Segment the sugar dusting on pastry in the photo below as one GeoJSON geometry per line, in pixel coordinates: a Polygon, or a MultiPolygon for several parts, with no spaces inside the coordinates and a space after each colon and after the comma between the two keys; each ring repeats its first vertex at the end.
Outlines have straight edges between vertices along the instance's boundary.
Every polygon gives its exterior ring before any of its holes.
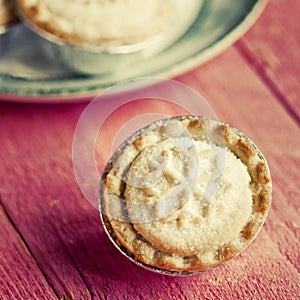
{"type": "Polygon", "coordinates": [[[28,18],[42,28],[71,42],[84,42],[88,44],[101,44],[115,46],[140,42],[160,32],[170,25],[175,21],[175,17],[174,0],[113,0],[28,0],[19,0],[20,7],[28,18]]]}
{"type": "MultiPolygon", "coordinates": [[[[180,255],[187,256],[208,251],[213,247],[218,247],[238,238],[241,230],[246,224],[251,215],[252,207],[252,200],[250,186],[251,179],[246,167],[243,162],[227,149],[225,153],[225,167],[219,182],[218,173],[213,172],[217,169],[215,153],[211,152],[211,147],[206,141],[195,141],[198,157],[198,178],[193,189],[194,193],[187,193],[187,199],[180,199],[184,202],[180,208],[170,212],[162,219],[152,222],[137,222],[134,226],[151,244],[163,251],[171,252],[180,255]],[[216,191],[207,191],[210,180],[215,181],[216,191]]],[[[144,188],[127,185],[126,199],[130,202],[129,216],[133,219],[131,215],[135,214],[135,208],[141,208],[131,204],[150,203],[154,201],[164,201],[175,187],[180,184],[180,176],[170,177],[169,174],[176,174],[176,171],[180,171],[180,158],[173,157],[164,171],[164,176],[154,185],[145,192],[144,188]],[[156,192],[151,193],[151,189],[156,192]]],[[[171,153],[174,146],[171,142],[167,144],[163,142],[149,149],[147,148],[132,162],[128,176],[146,178],[150,168],[145,167],[150,162],[150,158],[165,152],[171,153]]],[[[176,195],[171,195],[174,203],[176,195]]],[[[151,212],[158,215],[162,212],[151,212]]],[[[163,163],[158,166],[164,168],[163,163]]],[[[164,207],[163,203],[157,207],[164,207]]],[[[187,187],[186,182],[183,187],[187,187]]]]}
{"type": "Polygon", "coordinates": [[[271,204],[272,196],[272,187],[270,173],[266,162],[262,155],[249,139],[230,126],[206,118],[188,117],[179,117],[172,120],[160,121],[139,132],[138,136],[134,136],[120,149],[116,153],[113,161],[109,163],[100,198],[104,225],[118,247],[124,247],[128,256],[138,263],[153,267],[159,270],[182,273],[192,273],[208,269],[232,258],[244,249],[254,238],[264,222],[271,204]],[[183,145],[187,148],[186,155],[180,155],[183,145]],[[193,142],[187,143],[185,132],[187,132],[193,142]],[[194,174],[193,170],[196,165],[197,173],[193,181],[194,174]],[[192,156],[188,154],[191,148],[195,150],[192,156]],[[206,138],[209,130],[211,138],[206,138]],[[189,160],[189,155],[194,158],[189,160]],[[190,171],[193,176],[188,176],[190,171]]]}

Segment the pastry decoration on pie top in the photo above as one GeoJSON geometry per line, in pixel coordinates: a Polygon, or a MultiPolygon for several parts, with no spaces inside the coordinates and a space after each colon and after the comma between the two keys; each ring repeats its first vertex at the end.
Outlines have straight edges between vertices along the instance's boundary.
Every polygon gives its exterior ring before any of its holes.
{"type": "Polygon", "coordinates": [[[106,231],[119,250],[136,263],[151,270],[172,274],[188,274],[206,270],[232,258],[245,249],[257,234],[264,222],[271,204],[272,193],[270,172],[266,160],[252,141],[236,129],[226,124],[206,118],[191,116],[184,116],[158,121],[139,131],[127,140],[116,152],[106,167],[102,180],[100,192],[100,203],[101,217],[106,231]]]}

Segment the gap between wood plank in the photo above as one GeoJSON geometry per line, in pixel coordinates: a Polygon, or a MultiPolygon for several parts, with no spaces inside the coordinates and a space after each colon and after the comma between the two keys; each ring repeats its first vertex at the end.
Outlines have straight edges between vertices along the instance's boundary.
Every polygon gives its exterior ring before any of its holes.
{"type": "Polygon", "coordinates": [[[23,243],[24,247],[35,262],[38,270],[39,270],[45,279],[51,289],[58,299],[60,299],[60,296],[52,286],[48,279],[48,278],[41,268],[38,262],[32,252],[26,241],[21,234],[21,233],[18,229],[8,213],[7,212],[3,203],[2,200],[1,193],[0,195],[0,208],[8,220],[15,231],[17,236],[20,238],[21,243],[23,243]]]}
{"type": "Polygon", "coordinates": [[[300,123],[300,119],[296,112],[293,109],[293,108],[282,93],[277,87],[275,83],[273,81],[260,66],[256,62],[248,51],[243,41],[241,40],[233,47],[235,47],[245,60],[247,63],[254,71],[258,76],[265,84],[278,101],[291,117],[298,125],[299,127],[300,123]]]}

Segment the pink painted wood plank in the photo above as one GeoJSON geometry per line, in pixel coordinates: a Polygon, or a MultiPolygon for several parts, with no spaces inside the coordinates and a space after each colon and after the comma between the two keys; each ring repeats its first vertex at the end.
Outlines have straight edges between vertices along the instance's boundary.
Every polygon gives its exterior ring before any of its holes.
{"type": "MultiPolygon", "coordinates": [[[[0,161],[0,187],[4,208],[20,232],[41,268],[58,295],[66,295],[74,299],[104,298],[113,299],[197,299],[201,298],[216,299],[295,299],[299,298],[300,283],[299,268],[299,195],[298,190],[300,158],[299,151],[299,129],[296,123],[283,108],[276,94],[244,59],[238,50],[232,48],[213,61],[177,79],[191,86],[203,94],[221,119],[237,127],[249,135],[263,151],[269,161],[274,182],[274,203],[267,222],[255,242],[243,253],[231,262],[213,270],[193,277],[181,278],[165,277],[150,273],[135,266],[120,255],[109,242],[100,225],[98,213],[84,198],[77,185],[72,171],[72,136],[78,118],[84,107],[80,105],[60,106],[30,106],[1,104],[0,133],[1,144],[0,161]]],[[[120,111],[114,120],[125,120],[143,112],[145,108],[137,106],[131,111],[120,111]]],[[[108,145],[116,131],[118,123],[114,123],[105,129],[105,139],[108,145]]],[[[156,102],[149,106],[150,110],[158,106],[167,113],[177,114],[179,112],[156,102]]],[[[105,148],[100,157],[99,168],[104,163],[109,151],[105,148]]],[[[10,288],[11,293],[19,293],[15,289],[10,288]]]]}
{"type": "Polygon", "coordinates": [[[2,107],[3,116],[0,121],[0,128],[7,128],[0,134],[4,150],[1,154],[1,174],[8,174],[1,180],[1,185],[5,208],[14,221],[51,282],[60,295],[64,292],[76,299],[86,299],[88,296],[78,295],[80,291],[84,291],[87,287],[82,281],[76,280],[77,275],[76,268],[79,269],[93,296],[100,299],[130,295],[140,297],[144,295],[149,298],[153,293],[164,295],[164,289],[159,278],[155,277],[152,281],[147,283],[148,273],[138,269],[127,261],[114,250],[101,228],[98,213],[82,196],[73,177],[71,161],[71,146],[73,130],[76,124],[76,117],[82,108],[78,107],[74,117],[74,109],[65,110],[61,107],[38,107],[32,108],[13,106],[2,107]],[[65,255],[65,248],[72,257],[72,261],[65,255]],[[13,116],[19,118],[18,123],[14,122],[13,116]],[[27,142],[29,132],[31,143],[27,142]],[[136,280],[142,274],[142,281],[136,280]],[[13,183],[19,180],[18,185],[13,183]],[[141,287],[142,282],[147,284],[141,287]],[[12,166],[11,161],[16,162],[12,166]]]}
{"type": "Polygon", "coordinates": [[[193,73],[183,76],[178,79],[189,84],[203,94],[215,110],[220,119],[235,126],[252,138],[263,152],[268,160],[273,178],[274,191],[273,195],[274,199],[269,221],[265,227],[267,232],[275,243],[274,247],[282,254],[282,259],[288,261],[299,272],[300,249],[299,236],[300,225],[299,220],[300,211],[298,186],[300,181],[299,169],[300,165],[300,138],[300,130],[296,121],[292,119],[272,93],[255,74],[251,67],[247,65],[237,50],[231,48],[214,61],[201,68],[196,69],[193,73]]]}
{"type": "Polygon", "coordinates": [[[31,255],[17,232],[8,219],[3,210],[3,208],[0,203],[0,285],[0,298],[4,300],[7,299],[41,299],[45,298],[49,299],[57,299],[57,297],[40,270],[37,263],[31,255]]]}
{"type": "Polygon", "coordinates": [[[273,92],[296,120],[300,123],[300,83],[299,79],[300,73],[299,53],[300,45],[300,24],[299,20],[300,2],[292,0],[277,0],[275,1],[270,1],[265,12],[255,25],[236,45],[239,50],[249,62],[263,80],[273,91],[273,92]]]}
{"type": "MultiPolygon", "coordinates": [[[[299,129],[274,96],[243,59],[237,50],[232,48],[217,59],[194,71],[178,78],[203,94],[221,119],[241,129],[251,137],[263,151],[269,160],[274,180],[275,191],[273,208],[266,224],[255,242],[241,255],[229,263],[210,271],[196,276],[184,278],[163,277],[138,268],[119,254],[107,239],[100,224],[98,213],[84,198],[75,181],[72,168],[72,136],[78,118],[84,107],[80,105],[64,106],[33,106],[1,105],[2,114],[0,122],[2,149],[0,153],[0,174],[6,174],[0,180],[1,191],[4,207],[22,235],[42,269],[59,295],[65,294],[80,299],[87,299],[92,296],[96,298],[126,299],[172,299],[227,298],[279,299],[297,299],[300,288],[299,284],[300,278],[296,265],[299,260],[298,217],[296,195],[292,193],[297,187],[299,176],[295,170],[299,162],[299,140],[290,137],[299,136],[299,129]],[[276,164],[283,156],[296,167],[290,172],[284,162],[276,164]],[[284,190],[285,182],[289,182],[289,188],[284,190]],[[275,117],[280,120],[280,125],[273,121],[275,117]]],[[[145,111],[137,106],[135,112],[122,111],[117,117],[126,119],[126,115],[145,111]]],[[[116,124],[112,124],[111,130],[106,137],[108,145],[114,134],[116,124]]],[[[166,113],[179,113],[168,107],[164,107],[166,113]]]]}
{"type": "MultiPolygon", "coordinates": [[[[51,211],[56,204],[62,194],[67,194],[66,199],[71,202],[69,191],[68,182],[63,181],[72,174],[71,165],[64,162],[70,163],[70,153],[66,151],[66,144],[64,135],[71,137],[74,129],[67,126],[62,130],[64,119],[64,109],[60,106],[56,108],[49,106],[43,106],[2,105],[1,109],[0,130],[1,149],[0,178],[0,187],[4,207],[25,240],[27,244],[49,282],[59,296],[67,296],[73,299],[90,299],[90,293],[80,273],[74,264],[70,255],[64,246],[64,242],[69,243],[74,236],[66,241],[62,241],[57,231],[67,222],[66,213],[68,206],[67,204],[62,215],[52,216],[51,211]],[[59,229],[54,225],[58,223],[59,229]],[[52,127],[56,129],[53,132],[52,127]]],[[[77,189],[77,185],[72,185],[73,189],[77,189]]],[[[74,111],[70,109],[71,117],[74,111]]]]}

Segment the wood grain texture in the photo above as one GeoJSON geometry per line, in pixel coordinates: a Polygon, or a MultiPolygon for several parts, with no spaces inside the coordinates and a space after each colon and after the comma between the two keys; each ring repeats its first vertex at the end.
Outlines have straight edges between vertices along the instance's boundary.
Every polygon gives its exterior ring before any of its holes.
{"type": "Polygon", "coordinates": [[[51,299],[57,299],[57,298],[54,292],[47,282],[39,268],[37,262],[32,257],[18,233],[12,225],[6,215],[1,204],[0,205],[0,218],[1,222],[0,229],[0,295],[1,299],[40,299],[44,298],[51,299]]]}
{"type": "MultiPolygon", "coordinates": [[[[111,244],[100,225],[99,213],[83,196],[75,179],[72,167],[72,140],[75,127],[85,105],[34,105],[0,104],[0,191],[2,208],[0,208],[0,299],[53,299],[57,297],[74,299],[300,299],[300,293],[300,217],[299,191],[300,145],[300,132],[298,120],[298,100],[292,95],[300,90],[292,78],[300,75],[299,69],[291,63],[295,58],[295,50],[287,51],[278,44],[283,38],[276,33],[275,27],[282,31],[282,22],[272,21],[270,15],[284,17],[280,12],[282,7],[294,6],[289,12],[293,15],[295,2],[277,0],[270,3],[266,13],[242,41],[209,63],[177,78],[203,95],[221,120],[227,122],[245,132],[264,153],[270,165],[274,188],[272,209],[265,225],[255,241],[239,256],[218,268],[190,277],[167,277],[151,273],[136,266],[123,257],[111,244]],[[276,67],[269,67],[271,53],[277,59],[285,55],[291,58],[276,63],[276,67]],[[274,26],[269,42],[264,39],[265,33],[264,29],[271,21],[274,26]],[[288,76],[279,76],[284,71],[288,76]],[[23,239],[26,243],[26,248],[22,243],[23,239]]],[[[102,169],[110,154],[113,139],[123,123],[141,114],[162,112],[167,115],[176,115],[183,112],[180,108],[167,105],[156,100],[151,100],[129,107],[121,109],[113,115],[98,137],[97,166],[102,169]]],[[[294,31],[287,38],[288,43],[299,43],[293,40],[294,31]]],[[[291,31],[294,23],[288,20],[287,25],[291,31]]]]}
{"type": "Polygon", "coordinates": [[[291,115],[300,123],[300,101],[299,97],[300,91],[300,84],[299,80],[300,68],[299,58],[300,38],[300,24],[299,20],[300,2],[292,0],[273,0],[269,2],[266,10],[256,24],[236,45],[239,50],[255,70],[260,78],[269,86],[273,93],[291,115]]]}
{"type": "MultiPolygon", "coordinates": [[[[2,148],[0,156],[1,162],[1,190],[4,207],[22,235],[41,268],[58,295],[66,295],[72,299],[178,299],[246,299],[279,299],[296,299],[299,295],[299,273],[297,269],[299,260],[299,220],[297,185],[299,178],[297,171],[299,164],[299,140],[292,138],[299,135],[299,129],[274,96],[244,60],[237,50],[232,48],[212,62],[177,79],[189,85],[202,93],[221,119],[237,127],[246,133],[253,139],[266,155],[271,167],[275,188],[273,208],[266,224],[256,240],[246,251],[230,262],[210,271],[192,277],[180,278],[166,277],[154,274],[139,268],[128,261],[114,249],[100,225],[98,213],[84,198],[77,185],[72,170],[72,137],[77,120],[84,107],[80,105],[64,106],[33,106],[1,105],[2,116],[0,121],[2,148]],[[281,120],[281,124],[273,123],[274,115],[281,120]],[[236,84],[241,76],[245,79],[236,84]],[[292,162],[294,167],[287,167],[292,162]]],[[[120,111],[117,117],[126,120],[128,115],[134,115],[145,110],[137,107],[134,112],[120,111]]],[[[112,121],[110,133],[105,136],[108,148],[118,125],[112,121]]],[[[175,114],[179,112],[168,107],[163,107],[166,113],[175,114]]],[[[156,111],[158,104],[154,101],[152,106],[147,107],[152,113],[156,111]]]]}
{"type": "MultiPolygon", "coordinates": [[[[265,155],[269,163],[273,180],[274,197],[273,204],[273,209],[270,214],[271,223],[278,235],[273,235],[274,231],[270,229],[269,233],[284,257],[299,271],[300,252],[299,235],[299,216],[300,210],[298,185],[300,180],[299,170],[300,164],[300,138],[300,131],[299,126],[289,115],[273,95],[272,91],[257,78],[251,67],[247,66],[236,49],[232,48],[213,62],[195,71],[187,77],[188,83],[202,93],[212,106],[221,120],[225,121],[245,132],[257,145],[265,155]],[[212,68],[214,64],[221,64],[222,68],[212,68]],[[205,78],[205,82],[201,82],[201,78],[205,78]],[[275,123],[274,119],[281,120],[275,123]],[[243,77],[243,82],[238,80],[243,77]],[[232,67],[232,61],[236,63],[232,67]]],[[[179,79],[186,81],[185,77],[179,79]]]]}
{"type": "MultiPolygon", "coordinates": [[[[67,178],[72,175],[70,160],[70,154],[67,150],[65,135],[72,136],[73,128],[69,128],[72,123],[63,129],[62,122],[69,122],[65,118],[63,106],[54,107],[24,106],[10,106],[2,107],[0,126],[1,130],[0,137],[2,145],[0,171],[3,175],[0,180],[4,207],[25,240],[34,257],[58,295],[65,295],[75,299],[85,298],[89,297],[89,292],[83,280],[58,233],[55,225],[58,223],[60,227],[64,227],[65,217],[65,210],[62,215],[52,216],[51,212],[59,200],[61,195],[68,192],[68,185],[67,178]]],[[[73,112],[71,108],[70,115],[71,119],[73,112]]],[[[65,198],[70,202],[69,197],[65,198]]]]}

